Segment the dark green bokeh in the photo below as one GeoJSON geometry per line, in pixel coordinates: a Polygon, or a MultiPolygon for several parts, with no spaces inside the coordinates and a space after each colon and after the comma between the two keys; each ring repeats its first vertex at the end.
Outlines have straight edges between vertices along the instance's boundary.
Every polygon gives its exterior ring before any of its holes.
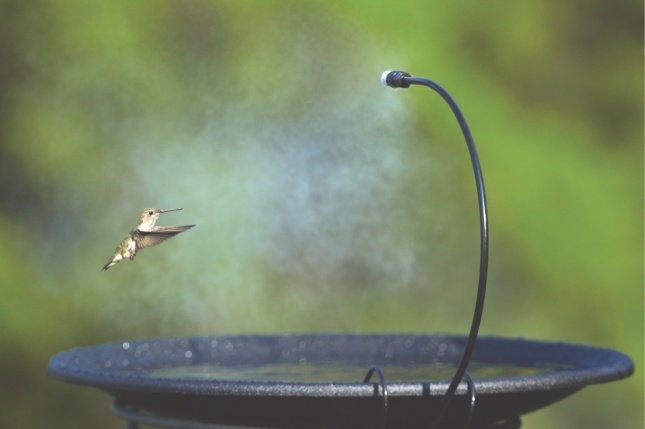
{"type": "Polygon", "coordinates": [[[304,331],[377,332],[468,332],[476,284],[478,253],[477,208],[467,152],[452,114],[438,96],[425,89],[389,90],[378,83],[382,70],[401,69],[438,81],[452,93],[467,116],[480,152],[490,205],[491,255],[489,290],[481,333],[567,341],[614,348],[630,354],[637,370],[629,380],[587,388],[561,403],[525,417],[523,427],[603,428],[639,426],[643,413],[643,4],[635,1],[425,2],[172,1],[106,2],[2,0],[0,4],[0,427],[121,427],[122,423],[110,414],[107,394],[50,380],[45,374],[49,356],[72,347],[154,336],[304,331]],[[160,225],[196,223],[198,227],[102,274],[99,270],[145,206],[184,207],[184,211],[162,216],[160,225]]]}

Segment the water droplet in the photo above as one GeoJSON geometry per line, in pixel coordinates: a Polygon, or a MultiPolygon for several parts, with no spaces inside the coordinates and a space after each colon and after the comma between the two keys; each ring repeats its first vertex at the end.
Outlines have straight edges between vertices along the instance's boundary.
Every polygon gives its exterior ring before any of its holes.
{"type": "Polygon", "coordinates": [[[213,348],[217,347],[217,340],[212,340],[210,344],[211,346],[211,348],[213,348]]]}
{"type": "Polygon", "coordinates": [[[107,368],[111,367],[112,363],[109,359],[108,361],[105,362],[105,365],[107,368]]]}
{"type": "Polygon", "coordinates": [[[193,353],[191,352],[193,351],[186,351],[185,353],[185,357],[189,359],[191,358],[193,353]]]}
{"type": "Polygon", "coordinates": [[[122,366],[127,366],[129,363],[130,362],[126,359],[125,358],[122,362],[122,366]]]}

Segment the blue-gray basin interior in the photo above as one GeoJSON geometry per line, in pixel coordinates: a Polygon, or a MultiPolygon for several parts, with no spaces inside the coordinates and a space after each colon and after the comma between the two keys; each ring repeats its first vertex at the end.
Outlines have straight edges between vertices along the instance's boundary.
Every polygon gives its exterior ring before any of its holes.
{"type": "MultiPolygon", "coordinates": [[[[361,382],[372,364],[383,368],[388,388],[388,427],[425,427],[436,414],[439,404],[463,352],[466,337],[428,334],[388,334],[366,335],[326,334],[292,334],[283,335],[216,336],[169,339],[143,339],[75,349],[58,354],[51,359],[48,372],[53,377],[67,382],[101,388],[120,400],[151,413],[229,425],[265,427],[372,427],[382,424],[383,393],[376,373],[369,384],[361,382]]],[[[486,423],[509,419],[543,407],[561,399],[588,385],[616,380],[632,375],[633,363],[628,356],[612,350],[573,344],[487,337],[479,337],[468,370],[475,380],[476,396],[475,422],[486,423]]],[[[462,382],[449,409],[446,422],[457,425],[464,421],[467,408],[466,385],[462,382]]]]}

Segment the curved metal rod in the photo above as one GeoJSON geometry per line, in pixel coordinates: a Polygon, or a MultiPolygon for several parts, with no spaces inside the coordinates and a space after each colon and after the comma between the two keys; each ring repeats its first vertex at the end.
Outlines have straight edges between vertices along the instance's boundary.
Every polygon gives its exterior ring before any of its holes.
{"type": "Polygon", "coordinates": [[[388,390],[386,380],[383,372],[379,366],[373,365],[367,373],[364,379],[364,382],[369,382],[370,379],[374,372],[377,372],[379,376],[380,382],[381,387],[383,391],[383,428],[385,429],[387,426],[388,397],[388,390]]]}
{"type": "Polygon", "coordinates": [[[469,409],[465,425],[464,424],[464,429],[468,429],[472,421],[475,409],[475,402],[476,398],[474,381],[468,372],[464,372],[464,378],[466,379],[468,387],[467,395],[469,396],[469,409]]]}
{"type": "Polygon", "coordinates": [[[222,426],[194,421],[160,417],[141,413],[134,409],[128,408],[126,403],[116,400],[112,404],[111,408],[114,413],[126,421],[126,429],[134,428],[138,428],[137,423],[163,428],[180,429],[221,429],[222,426]]]}
{"type": "Polygon", "coordinates": [[[449,403],[464,375],[473,351],[477,337],[483,311],[485,297],[488,265],[488,252],[489,244],[487,207],[483,177],[478,155],[473,138],[464,116],[459,107],[450,94],[445,89],[435,82],[425,78],[413,77],[409,73],[398,71],[386,71],[382,76],[381,80],[387,86],[395,88],[407,88],[411,85],[421,85],[430,88],[439,94],[449,105],[459,124],[469,150],[476,184],[479,206],[481,238],[480,266],[477,296],[473,318],[470,331],[463,355],[455,374],[443,398],[437,419],[433,425],[437,427],[447,408],[449,403]]]}

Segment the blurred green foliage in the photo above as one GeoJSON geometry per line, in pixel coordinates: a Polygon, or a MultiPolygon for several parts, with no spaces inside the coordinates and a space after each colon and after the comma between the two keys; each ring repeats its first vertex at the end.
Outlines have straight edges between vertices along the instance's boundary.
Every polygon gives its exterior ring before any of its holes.
{"type": "Polygon", "coordinates": [[[643,5],[635,1],[429,2],[177,1],[106,2],[1,0],[0,7],[0,427],[119,427],[122,423],[109,412],[109,396],[95,390],[66,385],[45,376],[49,356],[69,348],[132,338],[219,333],[311,331],[441,331],[466,333],[471,316],[478,261],[477,207],[465,145],[446,105],[428,90],[388,90],[378,83],[382,70],[401,69],[436,80],[449,90],[465,112],[479,148],[490,204],[491,256],[489,291],[481,334],[569,341],[619,349],[633,357],[637,372],[628,380],[588,388],[558,404],[525,417],[523,427],[602,428],[639,426],[643,412],[643,5]],[[198,228],[101,274],[100,269],[145,206],[184,207],[185,211],[162,216],[161,225],[196,223],[198,228]]]}

